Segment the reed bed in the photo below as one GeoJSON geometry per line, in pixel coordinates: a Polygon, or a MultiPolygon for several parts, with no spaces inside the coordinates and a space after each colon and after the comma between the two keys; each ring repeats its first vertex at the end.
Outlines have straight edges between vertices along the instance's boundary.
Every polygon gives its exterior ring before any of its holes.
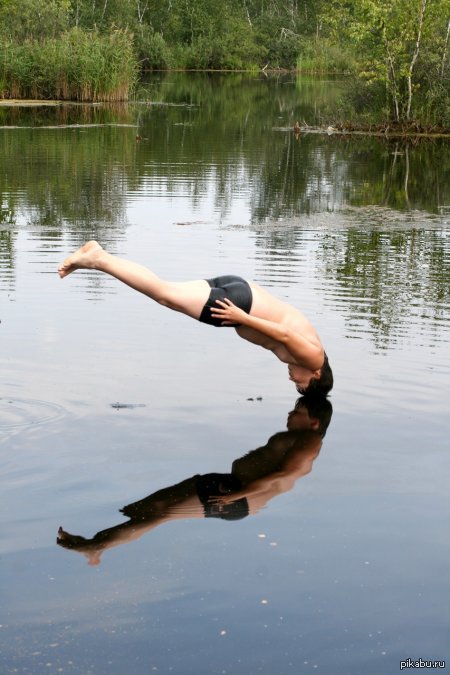
{"type": "Polygon", "coordinates": [[[40,41],[28,41],[21,44],[0,41],[0,98],[35,99],[53,99],[86,102],[111,102],[128,100],[137,81],[138,73],[138,65],[133,48],[132,36],[126,31],[118,30],[106,36],[94,31],[74,29],[57,38],[40,41]]]}

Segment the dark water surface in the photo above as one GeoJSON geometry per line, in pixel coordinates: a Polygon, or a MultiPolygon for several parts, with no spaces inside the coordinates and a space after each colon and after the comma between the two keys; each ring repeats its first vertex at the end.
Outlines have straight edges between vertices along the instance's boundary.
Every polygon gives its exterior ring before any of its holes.
{"type": "MultiPolygon", "coordinates": [[[[148,83],[146,102],[120,107],[0,108],[0,375],[1,562],[0,671],[4,673],[145,674],[154,672],[184,675],[391,674],[408,658],[450,662],[449,414],[450,360],[449,280],[450,163],[448,142],[414,143],[314,134],[295,137],[290,128],[296,120],[315,125],[336,96],[339,83],[302,80],[172,75],[148,83]],[[163,277],[181,280],[234,272],[259,283],[303,310],[317,326],[334,369],[333,415],[321,448],[317,432],[305,431],[305,410],[291,416],[297,396],[284,367],[273,356],[238,339],[232,329],[218,330],[170,312],[105,276],[81,271],[61,281],[54,270],[69,252],[94,237],[112,252],[148,265],[163,277]],[[262,486],[225,519],[199,501],[199,475],[229,473],[262,486]],[[88,540],[70,539],[71,551],[55,544],[59,528],[88,540]]],[[[224,489],[224,476],[206,480],[224,489]]]]}

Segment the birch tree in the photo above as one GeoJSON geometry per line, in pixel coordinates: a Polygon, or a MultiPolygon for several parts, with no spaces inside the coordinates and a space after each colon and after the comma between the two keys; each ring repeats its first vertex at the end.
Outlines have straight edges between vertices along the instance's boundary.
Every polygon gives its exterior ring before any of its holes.
{"type": "Polygon", "coordinates": [[[362,82],[370,86],[380,84],[384,86],[392,120],[397,123],[410,123],[415,116],[415,102],[418,92],[426,86],[440,78],[444,78],[448,55],[450,11],[450,0],[356,0],[347,2],[335,1],[331,19],[324,14],[324,21],[328,23],[335,38],[353,45],[360,65],[359,74],[362,82]]]}

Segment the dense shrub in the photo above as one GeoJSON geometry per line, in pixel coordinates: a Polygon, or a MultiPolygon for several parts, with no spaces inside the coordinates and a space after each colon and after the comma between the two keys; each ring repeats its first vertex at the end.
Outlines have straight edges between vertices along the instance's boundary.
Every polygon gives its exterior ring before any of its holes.
{"type": "Polygon", "coordinates": [[[141,70],[152,70],[150,69],[160,70],[169,69],[174,66],[174,58],[171,50],[168,46],[162,34],[154,31],[151,27],[146,25],[141,27],[134,36],[134,43],[137,56],[141,70]]]}

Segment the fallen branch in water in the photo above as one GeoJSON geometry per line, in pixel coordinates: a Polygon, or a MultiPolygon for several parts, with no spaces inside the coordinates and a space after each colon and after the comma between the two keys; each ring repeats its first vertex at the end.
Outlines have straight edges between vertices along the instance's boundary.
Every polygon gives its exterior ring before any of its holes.
{"type": "Polygon", "coordinates": [[[294,132],[296,136],[311,134],[319,134],[349,136],[371,136],[387,138],[450,138],[450,130],[436,128],[424,129],[416,125],[411,125],[407,127],[391,127],[388,125],[382,125],[374,127],[360,128],[348,125],[341,125],[321,127],[310,126],[306,124],[293,127],[276,127],[274,130],[294,132]]]}

